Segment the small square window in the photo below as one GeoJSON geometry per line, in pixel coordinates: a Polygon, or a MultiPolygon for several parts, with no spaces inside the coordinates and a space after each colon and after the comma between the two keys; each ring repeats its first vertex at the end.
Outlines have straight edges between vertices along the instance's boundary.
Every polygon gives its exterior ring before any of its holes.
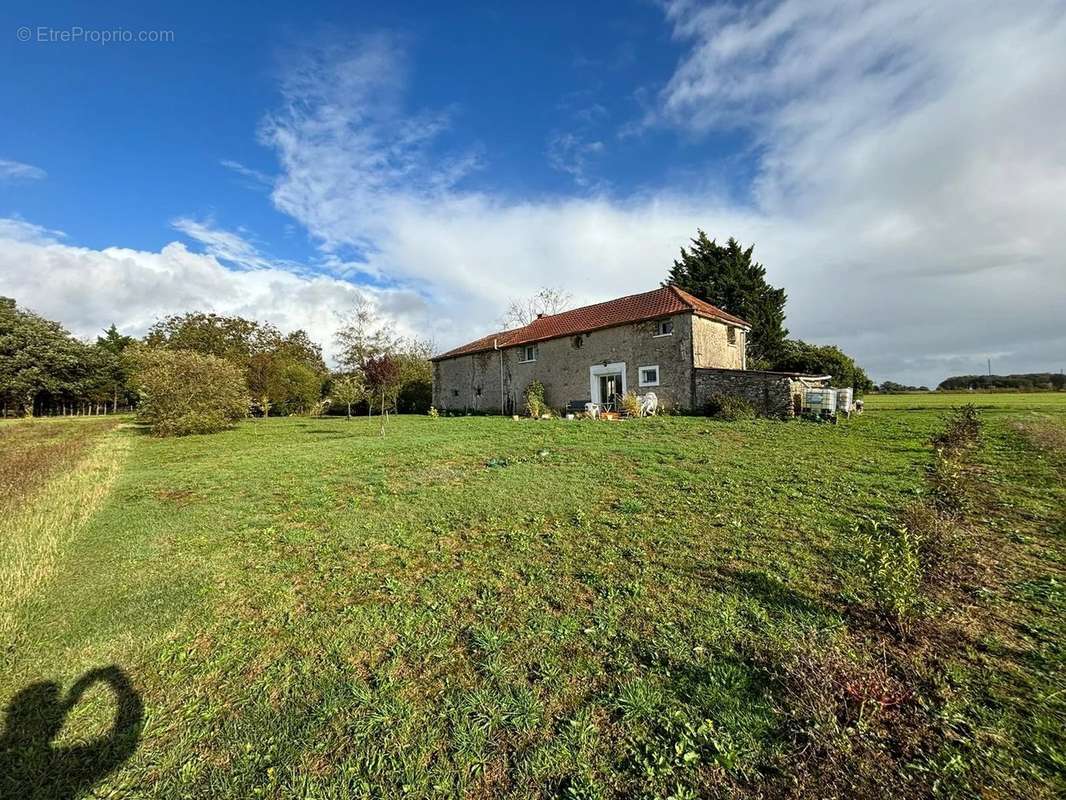
{"type": "Polygon", "coordinates": [[[730,345],[734,345],[737,343],[736,328],[732,326],[727,326],[727,340],[730,345]]]}
{"type": "Polygon", "coordinates": [[[531,362],[536,361],[537,355],[537,350],[536,345],[527,345],[522,348],[522,355],[521,362],[531,362]]]}
{"type": "Polygon", "coordinates": [[[459,390],[457,389],[453,389],[453,395],[454,397],[458,397],[459,395],[459,390]]]}
{"type": "Polygon", "coordinates": [[[640,367],[638,373],[638,382],[640,387],[647,387],[659,385],[659,368],[656,364],[655,366],[648,366],[640,367]]]}
{"type": "Polygon", "coordinates": [[[673,320],[662,320],[657,323],[656,336],[668,336],[673,334],[673,320]]]}

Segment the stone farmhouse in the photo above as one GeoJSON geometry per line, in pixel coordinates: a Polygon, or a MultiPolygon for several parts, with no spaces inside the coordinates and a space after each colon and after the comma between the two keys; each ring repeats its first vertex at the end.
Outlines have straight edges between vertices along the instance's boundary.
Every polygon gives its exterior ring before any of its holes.
{"type": "Polygon", "coordinates": [[[661,407],[682,411],[702,411],[713,393],[741,394],[765,415],[791,416],[800,375],[747,371],[746,347],[750,324],[672,285],[555,314],[543,315],[524,327],[492,334],[433,357],[433,403],[440,411],[457,412],[519,413],[524,407],[524,390],[535,379],[545,386],[545,401],[555,409],[582,408],[587,401],[609,408],[628,392],[656,394],[661,407]]]}

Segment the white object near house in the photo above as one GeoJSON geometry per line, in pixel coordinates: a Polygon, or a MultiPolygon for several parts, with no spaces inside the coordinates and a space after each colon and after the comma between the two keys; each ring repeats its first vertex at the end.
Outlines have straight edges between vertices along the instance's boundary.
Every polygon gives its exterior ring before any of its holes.
{"type": "Polygon", "coordinates": [[[640,416],[654,415],[656,413],[658,406],[657,394],[650,392],[640,397],[640,416]]]}
{"type": "Polygon", "coordinates": [[[598,418],[600,412],[600,408],[598,404],[593,402],[585,403],[585,410],[589,417],[594,419],[598,418]]]}
{"type": "Polygon", "coordinates": [[[803,393],[803,409],[812,413],[820,415],[833,415],[836,411],[836,390],[829,388],[806,388],[803,393]]]}
{"type": "Polygon", "coordinates": [[[853,388],[844,388],[836,389],[836,398],[837,410],[848,415],[854,410],[853,397],[853,388]]]}

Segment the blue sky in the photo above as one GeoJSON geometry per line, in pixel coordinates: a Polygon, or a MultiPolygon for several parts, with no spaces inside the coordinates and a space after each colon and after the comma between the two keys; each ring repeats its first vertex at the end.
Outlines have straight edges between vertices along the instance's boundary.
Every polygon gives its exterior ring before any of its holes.
{"type": "Polygon", "coordinates": [[[948,373],[980,370],[988,356],[1003,370],[1058,369],[1066,348],[1059,318],[1065,288],[1060,225],[1066,194],[1065,114],[1055,101],[1066,78],[1066,29],[1061,3],[1032,1],[1005,10],[995,3],[764,2],[746,5],[659,2],[463,4],[259,3],[250,8],[189,3],[163,8],[141,3],[6,3],[0,13],[0,291],[86,335],[112,322],[138,333],[160,315],[194,307],[257,316],[308,329],[327,345],[344,312],[362,298],[443,347],[491,330],[508,299],[553,284],[588,302],[656,286],[676,251],[698,227],[753,243],[771,278],[790,292],[789,325],[795,336],[843,345],[881,378],[934,382],[948,373]],[[79,26],[86,31],[173,31],[172,42],[49,42],[48,38],[79,26]]]}
{"type": "Polygon", "coordinates": [[[626,137],[619,130],[643,116],[642,95],[668,80],[679,57],[660,9],[648,2],[561,3],[522,7],[502,14],[499,3],[443,4],[318,3],[269,2],[257,4],[255,13],[213,3],[191,3],[168,9],[141,3],[113,4],[87,15],[83,3],[7,6],[0,17],[0,31],[44,27],[175,31],[174,44],[90,45],[5,42],[5,72],[16,79],[0,83],[0,103],[16,113],[0,132],[0,153],[10,153],[64,180],[1,187],[2,210],[63,231],[85,246],[157,248],[174,238],[170,219],[208,214],[221,226],[251,230],[279,257],[310,259],[315,251],[305,231],[285,231],[290,220],[274,210],[260,187],[223,165],[228,160],[269,175],[278,169],[274,153],[255,139],[265,111],[275,107],[286,58],[309,42],[390,33],[409,55],[410,80],[405,99],[408,107],[448,111],[451,126],[434,146],[443,157],[451,149],[476,149],[485,164],[465,178],[464,186],[520,198],[595,190],[623,195],[687,183],[697,185],[714,174],[740,198],[746,197],[752,165],[745,138],[734,132],[695,139],[663,129],[626,137]],[[605,146],[582,157],[578,150],[597,141],[605,146]],[[574,176],[580,161],[586,174],[574,176]]]}

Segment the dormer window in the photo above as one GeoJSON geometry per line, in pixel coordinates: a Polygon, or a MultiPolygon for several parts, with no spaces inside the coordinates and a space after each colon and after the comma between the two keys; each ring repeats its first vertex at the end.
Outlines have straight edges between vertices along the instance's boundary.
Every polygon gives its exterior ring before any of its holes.
{"type": "Polygon", "coordinates": [[[535,362],[537,357],[537,349],[536,345],[527,345],[522,347],[521,363],[535,362]]]}
{"type": "Polygon", "coordinates": [[[674,324],[672,320],[668,319],[666,320],[661,320],[657,323],[655,336],[672,336],[674,324]]]}

